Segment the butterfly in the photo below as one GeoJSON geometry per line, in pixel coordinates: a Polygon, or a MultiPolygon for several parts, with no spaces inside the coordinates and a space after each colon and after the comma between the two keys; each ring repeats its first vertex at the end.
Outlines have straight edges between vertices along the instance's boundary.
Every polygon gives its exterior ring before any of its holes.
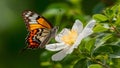
{"type": "Polygon", "coordinates": [[[54,28],[51,24],[51,23],[48,22],[43,16],[39,15],[36,13],[32,11],[28,10],[27,10],[23,12],[22,15],[24,19],[26,26],[27,29],[29,33],[28,34],[27,39],[26,37],[27,47],[25,48],[31,49],[40,48],[44,48],[46,44],[50,41],[51,38],[55,37],[56,33],[57,33],[58,27],[55,26],[54,28]]]}

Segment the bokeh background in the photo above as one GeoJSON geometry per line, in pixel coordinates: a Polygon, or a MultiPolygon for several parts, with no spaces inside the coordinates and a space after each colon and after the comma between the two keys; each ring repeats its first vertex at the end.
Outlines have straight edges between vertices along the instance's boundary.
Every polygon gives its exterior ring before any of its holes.
{"type": "MultiPolygon", "coordinates": [[[[92,15],[98,13],[102,13],[103,9],[110,7],[116,4],[117,2],[118,4],[120,0],[0,0],[0,68],[70,68],[74,64],[73,60],[76,60],[74,59],[70,59],[75,56],[70,56],[62,61],[58,62],[55,62],[51,61],[51,55],[55,53],[47,51],[44,49],[28,50],[21,54],[19,54],[19,51],[26,46],[25,39],[27,35],[28,32],[27,32],[25,24],[22,17],[22,12],[25,10],[30,10],[34,11],[48,19],[54,26],[58,26],[60,27],[59,31],[63,28],[68,27],[66,28],[70,28],[76,19],[80,19],[83,23],[84,24],[86,24],[87,21],[91,19],[92,15]]],[[[50,43],[55,41],[53,40],[50,43]]]]}

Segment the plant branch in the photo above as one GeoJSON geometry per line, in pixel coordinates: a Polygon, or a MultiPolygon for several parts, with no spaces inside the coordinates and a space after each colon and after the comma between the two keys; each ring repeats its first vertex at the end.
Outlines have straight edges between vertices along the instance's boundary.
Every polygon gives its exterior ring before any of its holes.
{"type": "Polygon", "coordinates": [[[106,65],[99,61],[97,61],[95,62],[101,65],[105,68],[111,68],[107,65],[106,65]]]}

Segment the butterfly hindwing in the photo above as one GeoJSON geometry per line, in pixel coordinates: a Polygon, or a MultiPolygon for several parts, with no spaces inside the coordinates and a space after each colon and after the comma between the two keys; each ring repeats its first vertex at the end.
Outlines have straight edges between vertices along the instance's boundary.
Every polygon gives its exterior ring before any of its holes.
{"type": "Polygon", "coordinates": [[[36,39],[35,37],[38,32],[38,29],[36,29],[31,31],[30,32],[28,36],[27,35],[26,41],[28,45],[27,48],[33,48],[31,49],[35,48],[39,48],[38,47],[40,44],[41,43],[40,40],[36,39]]]}
{"type": "MultiPolygon", "coordinates": [[[[44,45],[41,45],[45,40],[49,34],[50,32],[48,29],[44,28],[40,29],[38,29],[32,30],[29,34],[27,38],[28,48],[35,48],[44,47],[44,45]]],[[[48,37],[48,39],[49,39],[49,38],[48,37]]]]}

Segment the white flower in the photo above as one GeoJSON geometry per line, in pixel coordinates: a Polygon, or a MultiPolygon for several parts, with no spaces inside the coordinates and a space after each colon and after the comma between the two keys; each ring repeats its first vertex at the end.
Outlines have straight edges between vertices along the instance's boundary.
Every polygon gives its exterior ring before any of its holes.
{"type": "Polygon", "coordinates": [[[50,44],[46,45],[46,49],[52,51],[59,51],[59,52],[53,55],[52,58],[53,61],[59,61],[63,59],[66,55],[72,53],[75,47],[76,49],[80,43],[82,39],[93,33],[92,28],[93,28],[95,24],[95,20],[91,20],[86,26],[83,30],[83,24],[80,22],[82,21],[76,20],[71,30],[70,30],[66,28],[63,29],[55,38],[55,40],[59,43],[50,44]]]}

